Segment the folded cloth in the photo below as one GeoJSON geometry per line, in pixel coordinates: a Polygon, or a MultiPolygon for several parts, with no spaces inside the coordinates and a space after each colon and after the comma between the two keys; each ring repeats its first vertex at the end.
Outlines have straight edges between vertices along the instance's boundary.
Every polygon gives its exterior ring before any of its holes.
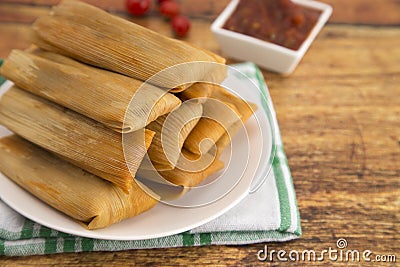
{"type": "MultiPolygon", "coordinates": [[[[256,192],[250,194],[236,206],[221,216],[206,224],[187,232],[165,237],[152,239],[131,241],[119,241],[92,239],[75,236],[47,228],[24,217],[13,210],[0,200],[0,255],[16,256],[89,251],[114,251],[134,249],[213,245],[238,245],[276,241],[285,241],[301,237],[300,222],[295,193],[289,168],[282,144],[279,130],[271,99],[260,70],[252,63],[242,63],[232,66],[256,83],[267,99],[275,132],[277,149],[270,175],[256,192]]],[[[6,81],[0,75],[0,83],[6,81]]]]}

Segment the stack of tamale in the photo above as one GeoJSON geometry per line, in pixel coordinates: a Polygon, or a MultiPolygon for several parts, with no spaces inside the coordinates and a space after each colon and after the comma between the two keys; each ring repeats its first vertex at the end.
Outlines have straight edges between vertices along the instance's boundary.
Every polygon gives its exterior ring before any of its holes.
{"type": "Polygon", "coordinates": [[[138,170],[149,170],[149,164],[164,179],[178,186],[187,187],[196,186],[213,173],[223,168],[223,164],[218,158],[229,143],[232,136],[251,115],[256,107],[229,93],[222,87],[205,81],[221,82],[225,77],[224,59],[208,51],[200,49],[181,41],[168,38],[84,3],[76,1],[63,1],[52,9],[49,15],[39,17],[32,27],[32,47],[25,51],[13,50],[1,68],[1,74],[15,84],[0,98],[0,123],[16,134],[0,139],[0,171],[20,186],[51,206],[63,212],[89,229],[102,228],[150,209],[158,203],[159,197],[147,187],[134,179],[138,170]],[[164,71],[177,66],[174,71],[164,71]],[[190,63],[190,67],[178,67],[190,63]]]}

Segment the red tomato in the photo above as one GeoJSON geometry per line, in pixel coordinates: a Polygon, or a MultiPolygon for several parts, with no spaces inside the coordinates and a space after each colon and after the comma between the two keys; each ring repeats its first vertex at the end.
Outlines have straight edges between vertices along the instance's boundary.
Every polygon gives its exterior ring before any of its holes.
{"type": "Polygon", "coordinates": [[[126,0],[126,7],[129,13],[130,13],[133,15],[142,15],[146,13],[149,9],[150,8],[151,0],[126,0]]]}
{"type": "Polygon", "coordinates": [[[188,18],[185,16],[179,15],[172,18],[172,27],[176,35],[181,37],[185,36],[188,32],[190,28],[190,22],[188,18]]]}
{"type": "Polygon", "coordinates": [[[180,8],[178,4],[174,1],[170,0],[169,1],[165,1],[161,2],[160,7],[160,13],[167,17],[172,18],[180,14],[180,8]]]}

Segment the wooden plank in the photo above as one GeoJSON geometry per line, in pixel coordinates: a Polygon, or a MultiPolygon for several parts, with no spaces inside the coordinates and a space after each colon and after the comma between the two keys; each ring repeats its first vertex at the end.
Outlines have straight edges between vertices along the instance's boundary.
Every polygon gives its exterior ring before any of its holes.
{"type": "MultiPolygon", "coordinates": [[[[208,0],[196,1],[194,2],[190,0],[180,0],[181,9],[181,13],[192,18],[215,19],[220,12],[224,9],[229,2],[229,0],[222,0],[216,1],[208,0]]],[[[36,8],[48,8],[59,3],[59,0],[3,0],[1,5],[15,6],[16,11],[18,11],[18,7],[23,6],[29,7],[33,9],[36,8]]],[[[96,0],[85,0],[83,1],[93,5],[113,13],[124,15],[128,15],[125,5],[125,0],[119,0],[114,1],[102,0],[98,1],[96,0]]],[[[158,11],[158,6],[154,1],[151,6],[149,14],[143,17],[161,17],[158,11]]],[[[2,17],[0,15],[0,21],[2,21],[2,17]]]]}
{"type": "Polygon", "coordinates": [[[31,24],[37,17],[45,15],[50,11],[50,8],[45,6],[33,7],[33,6],[18,4],[6,4],[0,3],[0,22],[7,23],[11,22],[12,23],[22,23],[31,24]]]}
{"type": "Polygon", "coordinates": [[[338,75],[342,76],[382,74],[396,73],[400,71],[400,64],[397,63],[400,56],[400,47],[399,28],[394,27],[384,28],[349,26],[346,27],[331,25],[324,28],[312,45],[290,79],[281,79],[278,81],[288,81],[293,79],[293,77],[301,77],[314,76],[325,77],[338,75]]]}
{"type": "Polygon", "coordinates": [[[1,39],[0,46],[0,58],[6,58],[12,49],[24,49],[28,48],[31,43],[29,39],[29,26],[24,24],[6,24],[2,23],[0,26],[1,39]]]}
{"type": "MultiPolygon", "coordinates": [[[[398,0],[346,0],[319,0],[333,6],[333,13],[330,22],[335,23],[359,24],[378,25],[400,25],[400,5],[398,0]]],[[[190,17],[211,20],[215,19],[231,0],[204,0],[200,1],[186,0],[176,0],[181,4],[182,13],[190,17]]],[[[117,13],[126,13],[125,4],[125,0],[116,0],[112,1],[106,0],[84,0],[84,1],[109,11],[117,13]]],[[[30,5],[34,7],[47,6],[51,6],[57,4],[60,0],[2,0],[2,3],[30,5]]],[[[157,5],[153,1],[151,16],[158,16],[157,9],[157,5]]],[[[2,20],[0,15],[0,22],[2,20]]]]}
{"type": "Polygon", "coordinates": [[[322,0],[320,1],[333,5],[333,12],[330,21],[337,23],[359,24],[378,25],[400,25],[400,2],[396,0],[378,0],[380,1],[368,0],[322,0]]]}
{"type": "MultiPolygon", "coordinates": [[[[267,243],[269,250],[301,251],[305,249],[313,249],[320,252],[331,247],[336,250],[336,240],[341,237],[348,239],[349,249],[371,250],[374,254],[396,254],[399,258],[400,244],[397,239],[400,232],[400,119],[400,64],[400,29],[396,27],[359,27],[343,25],[327,25],[317,38],[294,73],[288,78],[263,70],[275,106],[284,144],[294,181],[300,210],[303,235],[299,240],[283,243],[267,243]]],[[[72,253],[68,254],[14,258],[4,257],[0,259],[0,265],[11,266],[33,266],[88,265],[94,263],[99,266],[154,265],[226,265],[231,266],[259,264],[256,253],[265,247],[263,243],[245,246],[210,246],[204,247],[137,250],[114,252],[72,253]]],[[[36,5],[46,5],[50,0],[18,0],[19,4],[29,5],[33,13],[25,12],[21,23],[0,23],[2,38],[0,45],[0,57],[4,57],[12,47],[24,48],[30,44],[27,35],[29,27],[23,20],[35,13],[36,5]]],[[[386,9],[397,10],[396,1],[384,0],[376,1],[377,14],[369,16],[375,10],[370,10],[359,18],[355,10],[345,10],[371,1],[326,0],[335,5],[334,15],[330,21],[375,24],[389,24],[390,12],[387,18],[378,17],[378,2],[386,9]]],[[[209,30],[209,20],[194,19],[192,32],[186,40],[197,45],[218,52],[218,47],[209,30]]],[[[143,19],[129,18],[134,21],[172,37],[169,24],[157,16],[151,16],[143,19]]],[[[321,262],[312,262],[313,265],[343,266],[343,262],[325,259],[321,262]]],[[[299,261],[290,264],[294,266],[303,266],[309,262],[299,261]]],[[[118,6],[120,2],[113,4],[109,1],[101,0],[104,5],[118,6]]],[[[276,261],[265,265],[275,265],[280,264],[276,261]]],[[[210,6],[205,5],[204,9],[210,10],[210,6]]],[[[384,266],[396,266],[388,263],[384,266]]]]}
{"type": "MultiPolygon", "coordinates": [[[[86,2],[93,5],[100,7],[100,8],[108,10],[121,11],[125,9],[125,1],[123,0],[115,0],[111,1],[107,0],[82,0],[82,2],[86,2]]],[[[21,4],[33,6],[45,6],[49,7],[50,6],[56,5],[62,0],[2,0],[2,3],[19,4],[21,4]]]]}

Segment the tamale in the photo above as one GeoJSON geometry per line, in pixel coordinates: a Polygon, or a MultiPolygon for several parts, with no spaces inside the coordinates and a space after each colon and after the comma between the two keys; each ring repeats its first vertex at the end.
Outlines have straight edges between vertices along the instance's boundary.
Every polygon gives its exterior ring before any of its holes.
{"type": "Polygon", "coordinates": [[[93,120],[79,114],[47,100],[20,89],[14,86],[5,93],[0,100],[0,123],[19,135],[32,142],[46,149],[59,155],[70,162],[96,175],[113,183],[127,192],[133,184],[133,176],[145,155],[154,135],[150,130],[140,130],[124,134],[124,145],[122,141],[122,135],[93,120]]]}
{"type": "MultiPolygon", "coordinates": [[[[68,0],[61,3],[53,8],[49,15],[39,17],[33,25],[32,41],[41,48],[58,52],[89,64],[113,71],[138,79],[145,81],[154,75],[170,67],[190,62],[225,63],[224,59],[208,51],[204,51],[182,41],[166,37],[148,29],[108,13],[88,4],[76,1],[68,0]]],[[[190,86],[190,82],[201,81],[208,75],[212,75],[216,82],[221,82],[226,76],[226,69],[216,64],[201,64],[193,65],[188,69],[183,64],[181,68],[170,71],[166,71],[151,80],[156,85],[180,91],[190,86]]]]}
{"type": "Polygon", "coordinates": [[[204,103],[207,99],[207,98],[211,97],[213,91],[216,85],[210,83],[198,82],[196,83],[195,83],[185,90],[177,94],[178,97],[183,101],[189,100],[192,99],[197,99],[199,102],[204,103]]]}
{"type": "Polygon", "coordinates": [[[139,214],[151,208],[157,204],[157,200],[145,192],[134,181],[128,195],[118,187],[59,158],[39,147],[15,135],[14,135],[0,139],[0,171],[20,186],[47,204],[71,217],[89,230],[106,227],[110,225],[139,214]]]}
{"type": "MultiPolygon", "coordinates": [[[[240,130],[243,125],[252,115],[257,109],[258,108],[256,104],[252,103],[248,103],[248,106],[241,109],[240,110],[241,117],[241,121],[237,121],[232,125],[231,126],[226,133],[217,140],[215,148],[217,148],[216,149],[215,153],[217,157],[223,152],[227,145],[231,142],[231,138],[240,130]]],[[[215,151],[211,151],[212,154],[215,151]]]]}
{"type": "MultiPolygon", "coordinates": [[[[140,167],[138,171],[139,176],[142,176],[141,180],[148,179],[154,182],[168,185],[169,183],[186,188],[192,188],[198,185],[211,175],[222,169],[224,167],[224,163],[216,158],[215,160],[205,168],[197,171],[191,171],[183,169],[177,167],[172,170],[161,171],[144,169],[140,167]],[[165,183],[164,179],[167,181],[165,183]]],[[[180,197],[184,194],[188,192],[188,190],[184,190],[178,193],[176,197],[180,197]]]]}
{"type": "Polygon", "coordinates": [[[164,178],[174,184],[185,187],[194,187],[198,185],[208,177],[212,174],[222,169],[224,166],[223,162],[219,160],[215,160],[209,167],[204,170],[197,172],[190,172],[176,168],[172,170],[166,171],[160,171],[159,174],[164,178]]]}
{"type": "Polygon", "coordinates": [[[224,164],[223,162],[215,158],[215,156],[206,153],[200,157],[184,149],[183,149],[177,165],[173,170],[158,171],[154,168],[151,169],[146,166],[141,165],[138,170],[137,174],[137,178],[145,184],[152,188],[160,196],[160,200],[174,200],[180,198],[205,180],[211,175],[217,172],[223,168],[224,164]]]}
{"type": "Polygon", "coordinates": [[[226,146],[230,143],[232,137],[239,131],[243,124],[243,123],[247,121],[258,108],[256,104],[249,102],[247,102],[240,98],[233,95],[226,90],[221,87],[216,87],[213,92],[212,97],[218,99],[222,101],[228,102],[234,105],[240,114],[241,120],[235,123],[229,127],[228,131],[224,133],[224,135],[216,142],[217,156],[221,154],[226,146]]]}
{"type": "Polygon", "coordinates": [[[235,105],[210,98],[209,100],[204,103],[204,114],[203,116],[189,135],[185,141],[184,147],[191,152],[199,155],[203,153],[207,153],[215,144],[219,138],[224,135],[231,125],[240,120],[240,113],[237,111],[235,105]]]}
{"type": "Polygon", "coordinates": [[[159,171],[159,174],[164,178],[173,184],[182,186],[187,187],[195,187],[203,181],[212,174],[220,170],[224,167],[224,163],[213,156],[209,154],[205,154],[200,158],[196,155],[184,149],[183,150],[180,158],[175,169],[167,171],[159,171]],[[192,165],[184,164],[182,163],[187,160],[191,163],[192,165]],[[198,170],[194,169],[194,165],[195,165],[198,170]],[[186,160],[182,160],[184,157],[186,160]],[[192,164],[194,162],[196,163],[192,164]]]}
{"type": "Polygon", "coordinates": [[[158,117],[171,111],[182,103],[178,98],[162,89],[122,75],[83,64],[69,58],[53,53],[36,50],[32,54],[14,49],[1,67],[1,74],[12,81],[20,88],[52,101],[102,123],[108,127],[119,132],[131,132],[143,128],[158,117]]]}
{"type": "MultiPolygon", "coordinates": [[[[226,89],[221,86],[217,85],[216,85],[213,90],[211,98],[226,102],[226,103],[230,103],[234,105],[237,109],[239,112],[243,112],[246,110],[248,110],[247,112],[251,112],[250,115],[254,112],[254,109],[252,113],[252,109],[249,110],[250,106],[249,105],[250,103],[235,95],[231,93],[226,89]]],[[[251,105],[254,106],[254,105],[255,104],[251,105]]]]}
{"type": "Polygon", "coordinates": [[[156,133],[148,151],[148,155],[151,162],[157,170],[170,170],[175,168],[180,155],[183,144],[185,140],[200,119],[201,118],[203,109],[202,104],[195,101],[187,101],[183,103],[176,109],[170,113],[162,116],[155,121],[149,124],[146,128],[156,133]]]}
{"type": "Polygon", "coordinates": [[[216,150],[217,157],[230,141],[231,137],[236,133],[244,121],[250,117],[256,108],[254,104],[248,103],[240,98],[228,92],[227,90],[220,86],[215,86],[211,97],[204,105],[204,115],[190,134],[185,141],[184,148],[195,154],[200,154],[216,150]]]}

